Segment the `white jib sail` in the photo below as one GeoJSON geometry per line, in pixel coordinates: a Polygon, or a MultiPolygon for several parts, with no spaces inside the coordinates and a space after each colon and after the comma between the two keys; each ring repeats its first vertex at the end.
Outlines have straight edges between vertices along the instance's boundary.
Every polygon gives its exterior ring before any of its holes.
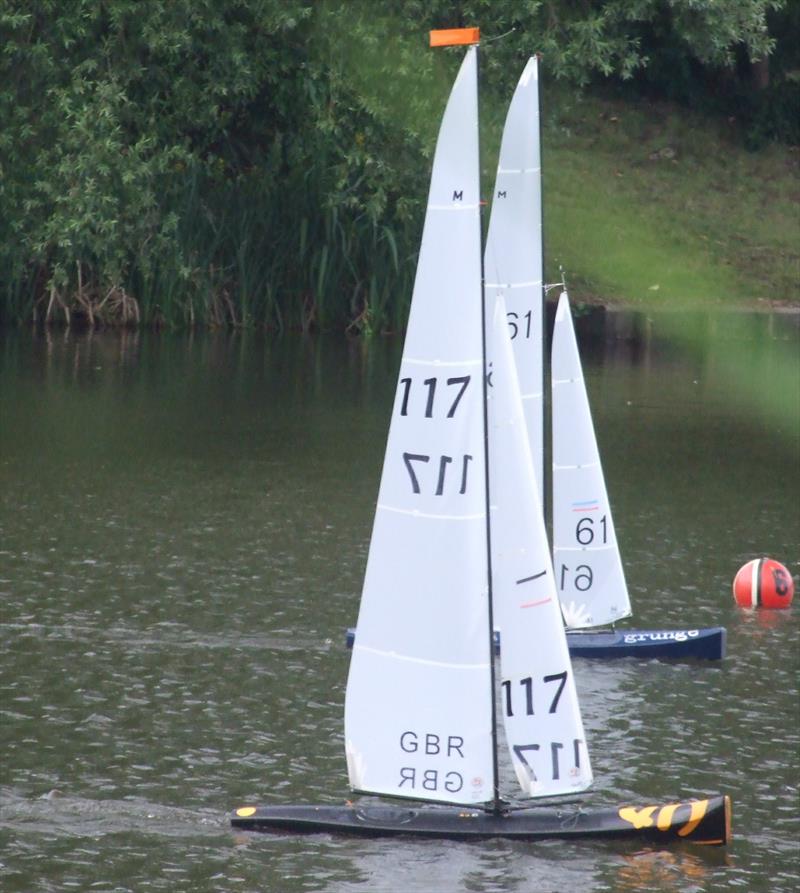
{"type": "Polygon", "coordinates": [[[570,629],[607,624],[631,615],[631,608],[597,446],[567,294],[560,295],[555,322],[552,347],[553,536],[553,561],[565,623],[570,629]]]}
{"type": "Polygon", "coordinates": [[[585,790],[593,778],[551,562],[547,536],[526,433],[521,398],[503,298],[497,299],[493,328],[493,368],[489,387],[490,437],[489,442],[492,566],[494,620],[502,635],[500,704],[511,760],[523,792],[535,798],[585,790]]]}
{"type": "Polygon", "coordinates": [[[522,74],[508,111],[503,133],[485,252],[486,306],[491,314],[496,295],[503,295],[513,344],[535,472],[540,493],[544,492],[543,374],[542,227],[538,68],[537,58],[530,58],[522,74]]]}
{"type": "Polygon", "coordinates": [[[413,297],[386,452],[346,693],[345,738],[350,784],[355,790],[464,804],[489,801],[494,791],[491,709],[482,374],[480,229],[476,50],[469,49],[453,88],[439,132],[413,297]]]}

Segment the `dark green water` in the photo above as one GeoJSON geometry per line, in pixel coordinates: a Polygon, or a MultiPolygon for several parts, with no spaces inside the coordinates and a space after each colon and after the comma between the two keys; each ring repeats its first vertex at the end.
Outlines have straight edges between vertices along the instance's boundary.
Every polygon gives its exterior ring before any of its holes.
{"type": "Polygon", "coordinates": [[[727,850],[602,843],[454,843],[233,834],[225,812],[244,802],[341,802],[347,795],[341,712],[348,661],[342,634],[355,618],[401,344],[246,335],[161,336],[0,333],[0,889],[4,891],[440,891],[793,891],[800,886],[798,610],[752,614],[734,607],[729,585],[740,564],[764,553],[783,561],[797,577],[800,555],[800,333],[797,316],[695,318],[679,329],[675,318],[611,317],[583,329],[587,379],[638,626],[727,626],[729,656],[720,664],[576,661],[575,669],[597,782],[590,803],[679,798],[723,790],[734,800],[734,841],[727,850]]]}

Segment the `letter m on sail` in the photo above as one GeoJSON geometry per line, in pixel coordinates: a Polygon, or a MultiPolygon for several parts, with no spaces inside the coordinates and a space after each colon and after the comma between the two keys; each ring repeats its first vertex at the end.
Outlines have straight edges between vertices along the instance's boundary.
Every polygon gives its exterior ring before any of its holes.
{"type": "Polygon", "coordinates": [[[463,190],[454,190],[453,192],[453,196],[452,200],[455,201],[462,201],[463,199],[463,190]]]}

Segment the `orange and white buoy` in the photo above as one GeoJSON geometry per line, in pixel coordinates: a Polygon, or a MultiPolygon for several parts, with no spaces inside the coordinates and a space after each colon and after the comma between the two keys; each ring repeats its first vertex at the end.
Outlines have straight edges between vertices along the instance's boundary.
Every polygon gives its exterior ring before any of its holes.
{"type": "Polygon", "coordinates": [[[733,581],[733,594],[737,604],[742,607],[786,608],[791,604],[794,592],[794,581],[786,567],[776,560],[768,558],[759,558],[750,561],[740,568],[733,581]]]}

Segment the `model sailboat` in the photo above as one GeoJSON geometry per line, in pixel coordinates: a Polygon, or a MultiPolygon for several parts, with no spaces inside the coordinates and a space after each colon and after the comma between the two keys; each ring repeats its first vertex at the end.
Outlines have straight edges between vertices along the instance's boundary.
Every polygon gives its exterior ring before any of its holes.
{"type": "Polygon", "coordinates": [[[476,46],[469,47],[444,114],[436,150],[416,280],[385,457],[345,701],[345,747],[350,785],[353,791],[415,801],[404,806],[377,805],[240,807],[231,818],[233,825],[250,830],[335,831],[372,835],[410,834],[443,837],[641,836],[662,841],[677,839],[723,844],[728,838],[729,802],[726,796],[672,804],[575,809],[511,805],[500,796],[497,712],[502,714],[509,758],[524,798],[550,797],[584,791],[593,779],[559,605],[527,435],[503,300],[496,302],[489,327],[484,318],[481,266],[476,46]],[[492,631],[495,620],[505,629],[501,677],[496,679],[492,631]],[[486,375],[486,328],[492,341],[492,371],[486,375]]]}
{"type": "MultiPolygon", "coordinates": [[[[568,301],[565,291],[560,298],[554,326],[551,357],[553,562],[572,656],[590,657],[688,657],[719,659],[725,655],[725,628],[587,630],[615,623],[631,615],[631,606],[606,489],[568,301]]],[[[502,141],[486,248],[485,267],[487,300],[503,294],[507,303],[508,322],[522,391],[530,443],[541,493],[546,493],[544,417],[544,309],[538,71],[538,60],[532,57],[526,65],[509,108],[502,141]]]]}
{"type": "MultiPolygon", "coordinates": [[[[551,360],[552,470],[553,560],[571,656],[600,658],[640,657],[721,659],[725,655],[726,631],[721,627],[670,629],[599,629],[631,616],[631,605],[600,460],[568,299],[565,290],[560,298],[553,331],[551,360]]],[[[518,372],[535,475],[540,494],[547,494],[545,418],[545,326],[543,272],[538,62],[532,57],[524,69],[508,111],[502,141],[485,252],[486,304],[492,308],[498,295],[505,299],[507,321],[518,372]]],[[[354,641],[355,630],[347,630],[347,645],[354,641]]]]}

